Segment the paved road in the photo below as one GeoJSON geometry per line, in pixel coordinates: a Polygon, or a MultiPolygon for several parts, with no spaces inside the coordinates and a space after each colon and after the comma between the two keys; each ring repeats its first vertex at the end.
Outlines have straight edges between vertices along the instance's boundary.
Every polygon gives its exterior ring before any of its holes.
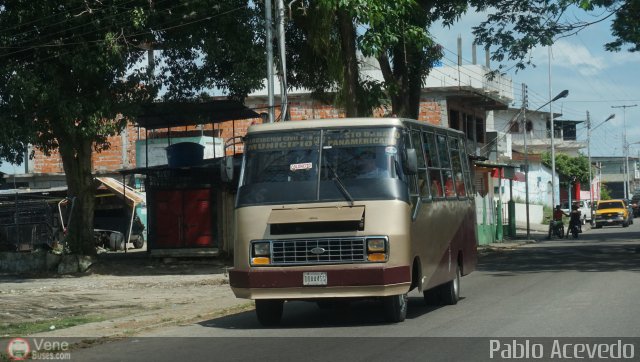
{"type": "MultiPolygon", "coordinates": [[[[281,327],[266,329],[259,325],[252,311],[205,321],[185,327],[174,327],[147,334],[156,337],[245,337],[241,338],[172,339],[158,338],[133,339],[80,351],[78,357],[99,354],[103,359],[105,353],[114,360],[127,360],[132,356],[162,360],[188,352],[193,359],[212,357],[212,353],[222,353],[223,360],[247,358],[274,360],[312,359],[367,360],[397,359],[399,350],[410,360],[418,360],[427,347],[431,358],[451,359],[451,351],[460,352],[460,343],[453,339],[413,338],[406,337],[483,337],[462,340],[469,351],[487,350],[487,337],[521,338],[530,337],[640,337],[640,226],[639,222],[627,228],[611,227],[586,231],[576,240],[551,240],[523,246],[514,250],[495,251],[482,255],[477,271],[462,279],[462,299],[457,305],[437,308],[424,306],[421,295],[414,291],[410,296],[408,318],[403,324],[384,324],[381,306],[373,302],[355,302],[346,310],[322,310],[312,303],[296,302],[286,303],[281,327]],[[322,339],[296,339],[286,338],[250,339],[246,337],[326,337],[322,339]],[[365,337],[360,340],[345,337],[365,337]]],[[[465,355],[461,359],[483,359],[488,356],[465,355]]],[[[636,339],[635,356],[640,356],[640,339],[636,339]]]]}

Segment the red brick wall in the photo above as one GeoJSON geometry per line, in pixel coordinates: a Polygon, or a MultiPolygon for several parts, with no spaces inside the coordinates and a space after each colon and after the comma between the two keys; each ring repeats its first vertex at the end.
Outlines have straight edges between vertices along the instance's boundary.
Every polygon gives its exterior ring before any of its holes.
{"type": "Polygon", "coordinates": [[[241,120],[221,122],[214,127],[219,130],[219,137],[223,138],[226,145],[230,145],[226,149],[226,154],[230,155],[234,153],[242,153],[244,149],[242,143],[237,143],[233,147],[231,139],[234,137],[239,137],[244,136],[247,132],[248,128],[253,124],[257,124],[262,123],[261,119],[249,119],[245,120],[241,120]]]}
{"type": "MultiPolygon", "coordinates": [[[[103,172],[109,172],[125,168],[131,168],[135,167],[135,143],[138,138],[138,129],[131,125],[127,125],[126,131],[127,146],[126,159],[123,164],[122,147],[122,135],[113,136],[108,138],[110,145],[110,149],[99,152],[93,151],[92,159],[93,171],[98,173],[103,172]]],[[[59,152],[55,151],[48,157],[44,155],[41,151],[36,149],[32,160],[33,168],[31,172],[36,173],[64,173],[62,162],[59,152]]],[[[144,140],[144,130],[140,130],[140,138],[144,140]]]]}
{"type": "Polygon", "coordinates": [[[427,122],[428,123],[436,125],[441,125],[441,114],[442,108],[439,102],[430,99],[422,98],[420,103],[418,120],[427,122]]]}
{"type": "MultiPolygon", "coordinates": [[[[345,114],[343,110],[339,109],[332,105],[325,104],[321,102],[299,97],[290,97],[289,108],[290,117],[292,121],[300,120],[338,118],[344,118],[345,114]]],[[[440,125],[441,110],[441,106],[439,102],[435,100],[426,98],[422,98],[420,107],[418,120],[425,121],[433,124],[440,125]]],[[[253,102],[249,98],[246,105],[258,113],[267,112],[267,105],[263,102],[253,102]]],[[[373,110],[373,117],[383,117],[391,113],[389,109],[381,107],[373,110]]],[[[280,108],[277,104],[276,113],[276,118],[279,117],[280,108]]]]}
{"type": "MultiPolygon", "coordinates": [[[[118,135],[108,138],[111,146],[108,150],[93,153],[93,172],[108,172],[120,169],[135,167],[135,143],[138,138],[138,128],[128,124],[126,131],[127,135],[127,153],[126,160],[123,164],[122,149],[122,136],[118,135]]],[[[289,108],[291,121],[314,119],[341,118],[345,117],[344,111],[333,106],[317,101],[295,96],[290,98],[289,108]]],[[[244,136],[251,125],[262,123],[261,118],[222,122],[213,126],[216,133],[226,141],[235,136],[244,136]]],[[[45,156],[37,149],[33,160],[33,173],[64,173],[59,153],[55,152],[49,157],[45,156]]],[[[422,98],[419,113],[419,120],[438,125],[440,124],[441,106],[436,100],[422,98]]],[[[267,113],[267,104],[262,101],[253,101],[247,98],[247,106],[251,108],[258,113],[267,113]]],[[[171,137],[180,137],[181,132],[192,132],[201,129],[195,126],[171,128],[171,137]]],[[[373,111],[375,117],[382,117],[388,114],[390,110],[383,108],[379,108],[373,111]]],[[[156,130],[156,137],[166,137],[167,130],[156,130]]],[[[238,143],[235,147],[236,153],[243,153],[243,145],[238,143]]],[[[227,148],[227,154],[229,155],[235,152],[232,146],[227,148]]],[[[212,130],[212,124],[204,125],[204,130],[212,130]]],[[[144,139],[145,135],[144,129],[140,130],[140,139],[144,139]]],[[[280,115],[279,105],[276,110],[276,120],[280,115]]]]}
{"type": "Polygon", "coordinates": [[[58,152],[57,151],[53,152],[50,156],[45,156],[40,150],[36,149],[34,151],[34,158],[30,161],[33,165],[32,173],[63,173],[62,161],[58,152]]]}

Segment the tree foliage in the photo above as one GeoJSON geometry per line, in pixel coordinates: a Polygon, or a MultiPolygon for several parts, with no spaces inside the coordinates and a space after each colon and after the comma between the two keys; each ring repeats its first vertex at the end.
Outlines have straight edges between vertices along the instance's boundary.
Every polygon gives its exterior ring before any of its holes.
{"type": "Polygon", "coordinates": [[[93,221],[94,189],[92,173],[92,153],[108,148],[107,138],[120,132],[128,120],[136,114],[136,105],[153,100],[159,89],[166,89],[165,98],[182,99],[194,97],[200,89],[216,86],[239,98],[260,87],[264,74],[263,57],[256,25],[255,8],[241,0],[195,0],[178,2],[138,0],[104,1],[69,0],[0,1],[0,157],[13,162],[21,162],[28,144],[48,154],[58,149],[62,158],[69,194],[75,201],[74,211],[70,221],[68,239],[73,253],[93,254],[93,221]],[[157,49],[158,76],[151,77],[144,62],[148,47],[157,49]]]}
{"type": "MultiPolygon", "coordinates": [[[[560,153],[555,153],[555,166],[562,183],[568,183],[574,176],[577,181],[583,184],[589,184],[589,165],[588,158],[582,155],[575,157],[560,153]]],[[[551,155],[548,151],[542,154],[542,163],[550,169],[552,165],[551,160],[551,155]]]]}
{"type": "Polygon", "coordinates": [[[492,48],[492,59],[500,62],[506,59],[515,61],[517,69],[522,69],[531,64],[529,57],[531,50],[538,46],[549,46],[560,38],[571,36],[592,25],[612,18],[611,33],[613,40],[603,46],[610,51],[621,51],[625,45],[628,51],[634,52],[640,50],[640,0],[525,0],[521,1],[501,0],[474,0],[470,2],[479,11],[486,11],[488,15],[487,19],[474,28],[473,32],[479,43],[492,48]]]}
{"type": "Polygon", "coordinates": [[[287,61],[292,71],[291,86],[305,87],[313,90],[315,95],[325,95],[330,92],[336,92],[338,101],[345,106],[348,115],[366,115],[371,113],[372,108],[382,104],[391,104],[391,113],[401,116],[417,118],[418,114],[420,94],[424,81],[434,63],[443,56],[441,48],[434,42],[428,31],[429,27],[439,21],[449,27],[467,8],[467,2],[454,0],[446,1],[405,0],[397,1],[373,0],[308,0],[303,2],[292,13],[293,22],[287,31],[289,57],[287,61]],[[372,69],[382,71],[383,81],[368,77],[364,71],[372,69]],[[343,42],[346,37],[353,37],[354,29],[359,29],[354,42],[343,42]],[[366,59],[356,59],[358,67],[354,67],[354,60],[357,54],[362,54],[366,59]],[[304,70],[312,71],[305,75],[304,70]]]}

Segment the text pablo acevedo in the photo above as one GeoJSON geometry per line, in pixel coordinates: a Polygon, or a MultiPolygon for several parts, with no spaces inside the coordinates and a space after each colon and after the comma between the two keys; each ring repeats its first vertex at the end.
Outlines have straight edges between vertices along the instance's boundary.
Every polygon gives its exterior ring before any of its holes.
{"type": "Polygon", "coordinates": [[[537,343],[527,339],[506,341],[504,340],[491,339],[489,342],[489,357],[493,359],[585,359],[635,359],[635,343],[623,343],[621,339],[612,343],[582,342],[577,342],[569,340],[565,342],[558,339],[537,343]]]}

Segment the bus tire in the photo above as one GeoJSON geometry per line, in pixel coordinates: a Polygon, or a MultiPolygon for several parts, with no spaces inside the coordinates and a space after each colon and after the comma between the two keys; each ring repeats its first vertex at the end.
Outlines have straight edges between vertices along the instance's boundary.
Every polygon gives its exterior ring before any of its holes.
{"type": "Polygon", "coordinates": [[[423,291],[423,295],[425,304],[429,306],[438,305],[442,304],[441,303],[440,293],[440,287],[436,287],[423,291]]]}
{"type": "Polygon", "coordinates": [[[407,294],[400,294],[391,296],[383,297],[383,302],[385,317],[388,322],[394,323],[403,322],[406,318],[407,310],[408,298],[407,294]]]}
{"type": "Polygon", "coordinates": [[[459,265],[456,268],[456,275],[454,279],[441,286],[441,293],[442,303],[445,305],[456,305],[460,298],[460,276],[461,274],[459,265]]]}
{"type": "Polygon", "coordinates": [[[266,326],[266,327],[279,325],[280,323],[283,312],[283,308],[284,300],[277,300],[255,300],[255,307],[257,318],[261,325],[266,326]]]}

